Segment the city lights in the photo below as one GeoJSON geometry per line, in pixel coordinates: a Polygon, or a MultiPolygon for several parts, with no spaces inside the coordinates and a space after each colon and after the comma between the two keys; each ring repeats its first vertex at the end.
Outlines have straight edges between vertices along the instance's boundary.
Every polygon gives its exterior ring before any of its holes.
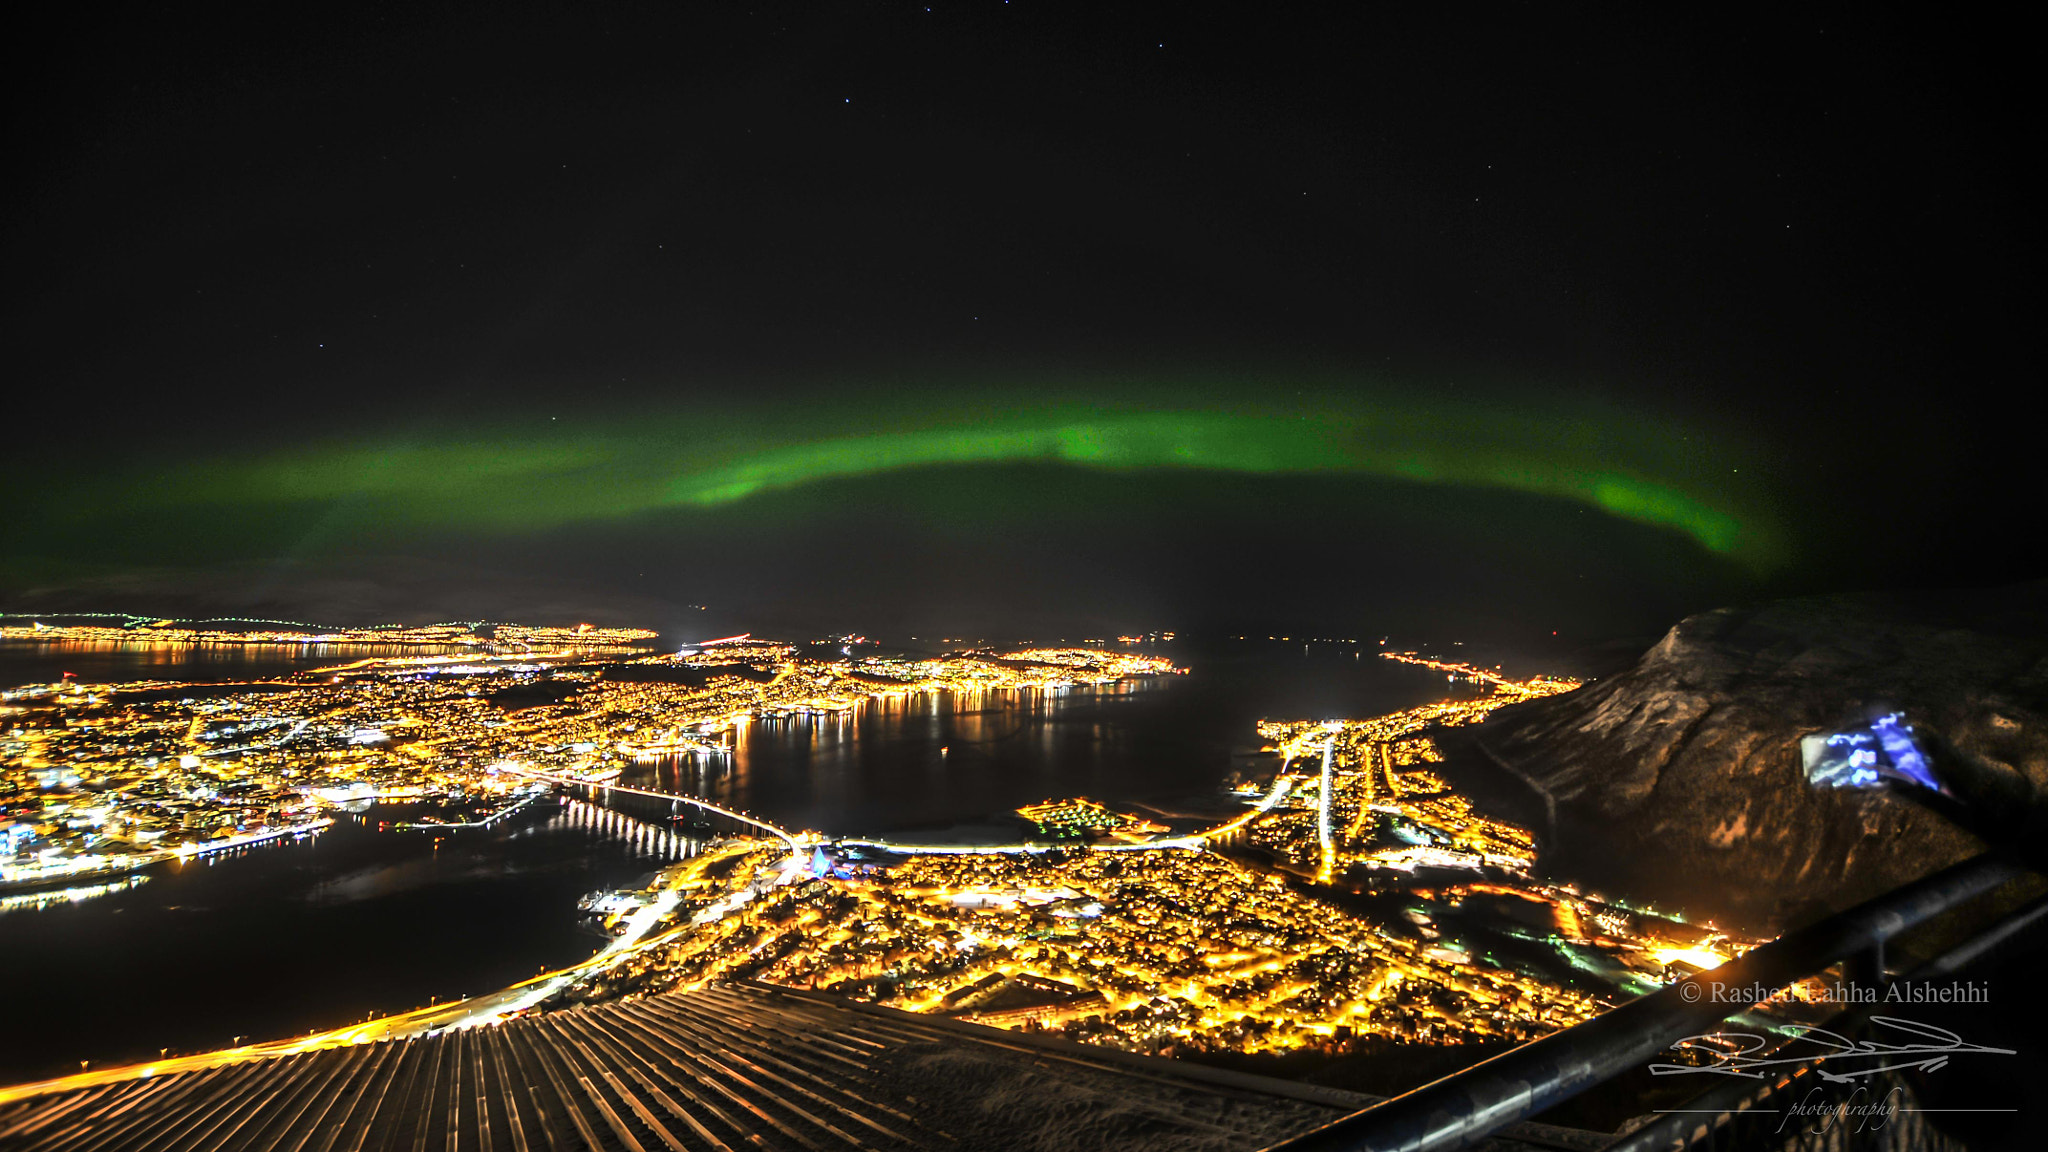
{"type": "Polygon", "coordinates": [[[739,635],[659,654],[624,647],[638,632],[501,627],[468,655],[374,657],[240,686],[41,684],[6,694],[8,882],[90,878],[319,830],[341,812],[374,800],[439,801],[443,807],[393,828],[491,828],[554,789],[592,789],[689,805],[744,828],[637,889],[591,903],[611,940],[595,957],[497,993],[267,1045],[184,1058],[183,1068],[475,1025],[568,1004],[753,979],[1144,1052],[1340,1050],[1368,1036],[1437,1043],[1524,1040],[1593,1016],[1619,997],[1725,960],[1745,943],[1533,879],[1531,832],[1483,812],[1448,780],[1436,736],[1509,704],[1572,689],[1573,680],[1523,679],[1410,653],[1381,654],[1477,687],[1480,693],[1368,718],[1269,720],[1257,725],[1277,770],[1230,793],[1245,811],[1206,823],[1147,819],[1090,797],[1053,798],[1018,810],[1037,835],[1011,844],[918,844],[824,837],[702,799],[622,785],[620,774],[638,758],[679,750],[724,755],[737,724],[777,717],[842,715],[875,701],[946,692],[968,705],[990,694],[1180,674],[1170,659],[1095,647],[968,649],[934,657],[855,655],[872,642],[801,646],[739,635]],[[1360,892],[1402,893],[1402,914],[1385,916],[1344,902],[1360,892]],[[1533,944],[1550,962],[1500,952],[1511,938],[1533,944]]]}

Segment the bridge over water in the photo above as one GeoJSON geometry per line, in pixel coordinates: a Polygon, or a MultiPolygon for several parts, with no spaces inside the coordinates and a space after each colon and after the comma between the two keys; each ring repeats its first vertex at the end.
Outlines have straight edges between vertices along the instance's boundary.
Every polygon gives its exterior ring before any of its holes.
{"type": "Polygon", "coordinates": [[[639,788],[606,781],[594,781],[518,767],[508,767],[502,770],[526,777],[559,785],[635,795],[659,800],[684,803],[715,814],[729,818],[782,839],[794,853],[801,847],[798,837],[793,833],[765,820],[717,804],[695,796],[639,788]]]}

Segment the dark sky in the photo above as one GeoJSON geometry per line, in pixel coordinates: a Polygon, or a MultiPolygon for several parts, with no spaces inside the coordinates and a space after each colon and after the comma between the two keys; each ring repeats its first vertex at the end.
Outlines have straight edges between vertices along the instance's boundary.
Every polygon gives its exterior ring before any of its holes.
{"type": "Polygon", "coordinates": [[[7,487],[0,583],[22,604],[211,596],[209,603],[397,612],[401,596],[499,607],[506,580],[552,584],[631,609],[709,601],[738,615],[890,626],[1281,622],[1334,629],[1439,625],[1624,634],[1720,603],[1794,591],[2031,577],[2040,479],[2030,409],[2040,232],[2017,175],[2034,137],[2024,35],[1991,22],[1902,20],[1866,10],[1779,12],[1764,21],[1548,6],[1116,7],[1019,3],[378,8],[233,17],[169,7],[72,15],[9,48],[7,487]],[[1088,427],[1140,439],[1105,458],[1046,448],[1028,429],[1088,427]],[[322,600],[330,578],[385,586],[386,601],[322,600]],[[728,504],[701,495],[737,476],[769,477],[728,504]],[[1595,500],[1596,473],[1654,493],[1595,500]],[[1709,519],[1764,543],[1711,548],[1709,519]],[[1336,455],[1290,436],[1341,425],[1336,455]],[[996,449],[974,432],[1025,429],[996,449]]]}

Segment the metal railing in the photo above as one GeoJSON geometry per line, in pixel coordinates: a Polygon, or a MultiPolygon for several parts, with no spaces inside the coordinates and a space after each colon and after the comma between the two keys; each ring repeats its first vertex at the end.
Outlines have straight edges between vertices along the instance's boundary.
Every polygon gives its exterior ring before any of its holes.
{"type": "MultiPolygon", "coordinates": [[[[1985,854],[1955,865],[1763,945],[1711,972],[1693,975],[1576,1026],[1539,1039],[1270,1148],[1267,1152],[1415,1152],[1470,1147],[1516,1121],[1527,1119],[1591,1087],[1644,1066],[1679,1041],[1702,1033],[1749,1006],[1710,995],[1707,986],[1783,988],[1846,960],[1853,979],[1882,981],[1885,944],[1909,929],[1995,889],[2027,871],[2001,855],[1985,854]]],[[[1949,974],[2048,916],[2048,904],[2038,902],[2007,917],[1913,974],[1917,978],[1949,974]]],[[[1685,1116],[1664,1116],[1621,1139],[1615,1147],[1634,1151],[1692,1147],[1714,1124],[1689,1108],[1685,1116]]],[[[1726,1115],[1755,1106],[1758,1092],[1782,1093],[1800,1086],[1797,1077],[1817,1078],[1810,1066],[1787,1073],[1788,1084],[1734,1081],[1706,1094],[1697,1108],[1726,1115]]]]}

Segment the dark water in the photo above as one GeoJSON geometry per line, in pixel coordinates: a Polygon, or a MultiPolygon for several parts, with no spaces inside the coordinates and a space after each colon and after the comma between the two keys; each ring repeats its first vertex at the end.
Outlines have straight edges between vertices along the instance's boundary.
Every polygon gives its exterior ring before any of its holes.
{"type": "Polygon", "coordinates": [[[83,1058],[102,1065],[156,1057],[161,1046],[189,1051],[343,1025],[370,1015],[488,991],[593,954],[603,940],[578,926],[576,899],[594,888],[624,884],[693,850],[581,803],[565,802],[529,813],[481,836],[383,832],[344,822],[307,841],[152,869],[138,886],[82,902],[0,912],[0,986],[33,1011],[17,1013],[0,1048],[0,1083],[74,1072],[83,1058]]]}
{"type": "Polygon", "coordinates": [[[1054,691],[1019,691],[970,696],[936,693],[868,701],[850,715],[761,718],[735,732],[730,754],[665,757],[630,768],[621,782],[659,790],[693,793],[792,827],[842,835],[888,835],[986,823],[1025,804],[1073,796],[1139,802],[1177,811],[1184,801],[1210,801],[1233,766],[1231,754],[1255,742],[1260,718],[1328,718],[1379,714],[1469,691],[1437,674],[1388,662],[1352,646],[1281,644],[1262,641],[1173,656],[1192,665],[1192,674],[1054,691]]]}
{"type": "Polygon", "coordinates": [[[50,642],[0,640],[0,688],[59,681],[66,672],[87,683],[139,680],[201,681],[268,678],[319,667],[375,657],[400,657],[445,655],[472,649],[424,645],[170,644],[112,641],[98,642],[76,641],[50,642]]]}
{"type": "MultiPolygon", "coordinates": [[[[0,1083],[75,1071],[82,1058],[101,1064],[153,1057],[161,1046],[187,1051],[329,1027],[443,998],[485,992],[592,954],[602,942],[580,928],[573,904],[586,891],[628,882],[686,850],[655,835],[667,805],[621,799],[607,816],[578,805],[435,841],[425,834],[343,825],[307,843],[251,849],[240,856],[155,870],[143,885],[75,904],[0,913],[0,986],[39,1008],[17,1017],[0,1046],[0,1083]]],[[[1258,642],[1171,653],[1196,669],[1192,675],[1057,692],[958,697],[936,693],[869,705],[850,718],[761,719],[737,733],[731,756],[641,764],[640,780],[694,791],[791,826],[842,834],[892,834],[970,824],[1052,796],[1159,802],[1211,798],[1259,718],[1370,715],[1444,697],[1454,689],[1441,676],[1377,660],[1369,649],[1258,642]]],[[[110,654],[109,671],[151,678],[213,678],[227,671],[205,655],[172,667],[135,654],[110,654]]],[[[33,680],[0,652],[1,683],[33,680]]]]}

